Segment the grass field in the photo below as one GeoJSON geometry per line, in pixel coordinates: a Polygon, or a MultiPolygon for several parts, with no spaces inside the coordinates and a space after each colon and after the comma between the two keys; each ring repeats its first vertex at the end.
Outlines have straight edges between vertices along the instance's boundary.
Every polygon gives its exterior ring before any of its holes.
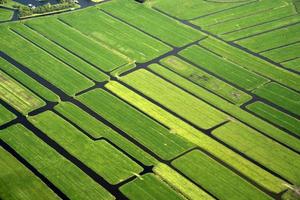
{"type": "Polygon", "coordinates": [[[7,21],[11,19],[13,15],[13,11],[2,8],[0,8],[0,21],[7,21]]]}
{"type": "MultiPolygon", "coordinates": [[[[78,9],[19,20],[14,12],[13,17],[0,8],[0,200],[58,199],[77,200],[170,200],[300,200],[297,190],[300,186],[300,97],[299,0],[147,0],[142,3],[135,0],[105,0],[97,2],[78,1],[78,9]]],[[[50,8],[46,6],[29,8],[39,13],[50,8]]],[[[14,0],[8,0],[3,6],[21,5],[14,0]]],[[[21,2],[36,5],[45,2],[21,2]]]]}

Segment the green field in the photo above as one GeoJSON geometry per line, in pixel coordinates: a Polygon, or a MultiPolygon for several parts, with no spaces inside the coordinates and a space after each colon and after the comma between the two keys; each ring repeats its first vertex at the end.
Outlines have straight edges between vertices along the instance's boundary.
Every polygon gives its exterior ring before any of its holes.
{"type": "Polygon", "coordinates": [[[144,0],[128,0],[78,1],[40,2],[9,0],[0,1],[0,12],[0,200],[66,199],[71,200],[245,200],[300,200],[300,150],[300,39],[300,25],[299,0],[144,0]],[[18,13],[33,12],[41,13],[48,9],[47,3],[52,3],[52,7],[75,4],[74,9],[18,20],[18,13]],[[16,9],[13,15],[8,9],[16,9]]]}

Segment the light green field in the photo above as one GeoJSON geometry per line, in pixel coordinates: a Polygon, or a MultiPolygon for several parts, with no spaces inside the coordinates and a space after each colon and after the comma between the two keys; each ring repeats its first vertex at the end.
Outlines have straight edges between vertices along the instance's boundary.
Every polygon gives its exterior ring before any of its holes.
{"type": "Polygon", "coordinates": [[[1,104],[0,105],[0,114],[1,112],[0,119],[0,126],[16,118],[16,116],[8,110],[1,104]]]}
{"type": "Polygon", "coordinates": [[[299,120],[284,113],[276,109],[261,102],[256,102],[247,106],[247,109],[268,120],[269,121],[273,122],[273,123],[278,125],[281,127],[291,131],[292,132],[298,135],[300,135],[300,122],[299,120]]]}
{"type": "Polygon", "coordinates": [[[38,178],[28,169],[14,157],[4,149],[0,146],[0,164],[1,168],[0,173],[0,184],[1,182],[0,191],[0,199],[22,199],[24,200],[41,199],[39,198],[53,200],[59,198],[49,187],[38,178]]]}
{"type": "MultiPolygon", "coordinates": [[[[9,145],[21,156],[34,167],[50,181],[70,199],[89,199],[93,200],[97,198],[102,199],[115,199],[111,194],[89,177],[82,171],[69,161],[64,158],[60,154],[50,147],[30,131],[21,125],[16,125],[0,131],[0,138],[9,145]]],[[[46,188],[42,188],[42,192],[46,193],[50,189],[46,188]]]]}
{"type": "Polygon", "coordinates": [[[7,21],[11,19],[13,15],[13,11],[2,8],[0,8],[0,21],[7,21]]]}
{"type": "Polygon", "coordinates": [[[269,169],[285,178],[291,182],[295,184],[300,184],[300,171],[298,170],[300,166],[300,155],[294,152],[262,135],[256,131],[243,125],[235,122],[231,122],[213,131],[213,135],[246,155],[247,155],[269,169]]]}
{"type": "Polygon", "coordinates": [[[218,111],[209,105],[202,101],[185,92],[171,84],[156,76],[152,73],[145,70],[141,69],[121,78],[122,81],[141,92],[147,96],[158,102],[167,108],[171,110],[195,125],[200,127],[206,129],[210,128],[223,122],[229,120],[224,114],[218,111]]]}
{"type": "Polygon", "coordinates": [[[300,72],[300,58],[296,58],[298,59],[290,60],[292,61],[282,63],[283,66],[290,69],[294,70],[298,72],[300,72]]]}
{"type": "Polygon", "coordinates": [[[163,159],[167,160],[171,159],[176,156],[193,147],[191,143],[173,133],[150,118],[136,110],[124,102],[103,90],[97,89],[81,95],[77,99],[79,100],[90,108],[97,113],[132,137],[151,150],[157,155],[163,159]]]}
{"type": "Polygon", "coordinates": [[[45,105],[45,102],[38,97],[33,93],[22,85],[14,80],[6,74],[0,70],[0,98],[20,112],[25,115],[32,111],[45,105]]]}
{"type": "Polygon", "coordinates": [[[124,56],[114,51],[106,46],[105,44],[97,42],[84,35],[67,25],[55,18],[43,18],[45,19],[31,20],[27,21],[26,25],[32,28],[50,40],[62,46],[73,53],[99,68],[105,71],[110,71],[118,67],[128,63],[128,59],[124,56]]]}
{"type": "Polygon", "coordinates": [[[148,166],[153,165],[157,162],[154,158],[123,137],[112,129],[96,119],[73,104],[63,102],[56,106],[55,105],[55,110],[74,123],[92,137],[97,139],[104,138],[108,139],[115,144],[144,164],[148,166]]]}
{"type": "Polygon", "coordinates": [[[231,171],[219,163],[203,153],[197,150],[195,150],[180,157],[171,163],[174,166],[187,176],[207,190],[219,199],[246,200],[250,197],[254,199],[258,199],[262,200],[273,199],[257,189],[252,185],[244,180],[236,174],[231,171]]]}
{"type": "Polygon", "coordinates": [[[296,43],[296,44],[289,45],[285,47],[279,48],[269,51],[262,53],[262,55],[267,57],[277,62],[281,62],[295,58],[296,58],[299,56],[300,48],[300,43],[296,43]]]}
{"type": "Polygon", "coordinates": [[[182,46],[200,39],[204,37],[204,36],[201,32],[191,28],[176,21],[160,13],[146,7],[136,2],[128,0],[117,0],[104,4],[102,4],[99,8],[108,12],[114,16],[120,18],[130,24],[156,37],[165,42],[174,46],[182,46]]]}
{"type": "MultiPolygon", "coordinates": [[[[221,80],[209,74],[197,67],[186,62],[179,58],[174,56],[170,56],[161,60],[160,63],[169,69],[182,76],[193,82],[198,85],[203,87],[217,94],[231,102],[235,104],[240,105],[250,100],[252,97],[221,80]]],[[[157,65],[152,65],[148,67],[153,71],[159,73],[160,71],[164,71],[164,68],[157,65]]]]}

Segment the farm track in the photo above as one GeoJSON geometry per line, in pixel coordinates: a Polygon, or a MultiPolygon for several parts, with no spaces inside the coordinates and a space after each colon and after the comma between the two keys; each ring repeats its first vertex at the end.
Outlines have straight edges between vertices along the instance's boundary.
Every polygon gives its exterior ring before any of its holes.
{"type": "MultiPolygon", "coordinates": [[[[47,88],[59,96],[62,101],[70,102],[77,106],[106,125],[156,159],[165,164],[196,185],[212,196],[217,199],[215,196],[171,165],[171,162],[177,158],[191,151],[196,149],[201,151],[219,163],[228,168],[263,192],[278,200],[281,198],[282,193],[276,194],[270,192],[223,161],[200,147],[193,148],[170,160],[163,160],[146,147],[141,144],[126,133],[74,98],[66,94],[61,90],[32,71],[7,55],[3,52],[0,52],[0,56],[15,66],[47,88]]],[[[236,119],[276,142],[299,154],[300,152],[293,149],[260,131],[248,124],[240,120],[223,110],[170,81],[146,67],[151,64],[160,64],[159,61],[164,58],[173,55],[178,57],[189,63],[197,66],[208,73],[246,93],[252,96],[251,100],[240,106],[241,109],[252,114],[261,119],[268,122],[269,121],[248,110],[246,106],[256,101],[260,101],[281,111],[296,118],[300,117],[240,87],[209,71],[198,65],[191,62],[178,54],[182,50],[190,46],[198,44],[200,40],[193,42],[182,47],[176,47],[167,43],[124,21],[102,10],[100,10],[136,29],[172,47],[172,50],[146,63],[137,63],[136,67],[121,74],[124,76],[139,69],[145,69],[153,73],[168,82],[175,85],[196,98],[208,104],[218,110],[236,119]]],[[[28,121],[26,117],[21,114],[8,104],[0,100],[1,104],[17,116],[17,118],[1,126],[0,130],[18,123],[22,124],[59,153],[74,164],[94,180],[106,189],[118,199],[127,199],[118,189],[123,185],[131,181],[137,177],[133,176],[116,185],[112,185],[75,157],[70,154],[61,146],[55,142],[44,133],[35,127],[28,121]]],[[[105,72],[98,67],[71,51],[51,40],[54,43],[93,66],[102,72],[110,76],[111,80],[116,81],[158,106],[200,131],[207,135],[246,159],[250,161],[273,175],[286,181],[283,177],[272,171],[251,158],[212,135],[212,131],[227,123],[227,121],[209,129],[203,129],[183,118],[169,109],[125,83],[105,72]]],[[[107,139],[105,138],[95,138],[91,136],[77,125],[53,109],[58,103],[46,101],[46,105],[29,113],[29,116],[33,116],[48,110],[51,110],[78,129],[92,140],[105,140],[121,152],[145,169],[139,175],[153,172],[152,170],[153,166],[147,166],[107,139]]],[[[68,197],[64,194],[8,145],[0,139],[0,146],[2,146],[38,177],[62,199],[68,199],[68,197]]],[[[178,19],[156,9],[158,11],[184,24],[201,31],[226,43],[234,47],[291,72],[299,74],[299,72],[284,68],[282,65],[232,42],[228,42],[213,34],[204,30],[199,27],[194,25],[187,21],[178,19]]],[[[83,94],[97,88],[101,88],[117,97],[117,96],[103,86],[107,82],[99,83],[94,81],[95,85],[76,94],[76,96],[83,94]]],[[[86,76],[68,64],[53,55],[40,46],[20,35],[20,36],[61,61],[73,69],[86,77],[86,76]]],[[[300,137],[288,131],[273,123],[269,123],[293,136],[299,140],[300,137]]],[[[152,117],[148,114],[139,110],[139,111],[165,127],[166,126],[152,117]]],[[[198,86],[208,91],[213,92],[203,87],[198,86]]],[[[273,80],[271,81],[283,85],[273,80]]],[[[34,92],[36,95],[45,100],[41,97],[34,92]]],[[[288,88],[294,91],[294,89],[288,88]]],[[[217,12],[208,15],[217,13],[217,12]]]]}

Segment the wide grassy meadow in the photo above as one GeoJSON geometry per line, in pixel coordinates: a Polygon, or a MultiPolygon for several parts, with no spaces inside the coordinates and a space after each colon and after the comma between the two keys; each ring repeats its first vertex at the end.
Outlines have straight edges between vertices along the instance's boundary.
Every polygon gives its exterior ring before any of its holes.
{"type": "Polygon", "coordinates": [[[21,20],[12,17],[12,11],[0,6],[0,200],[50,200],[54,199],[79,200],[270,200],[300,200],[300,0],[290,0],[104,0],[73,10],[21,20]]]}

